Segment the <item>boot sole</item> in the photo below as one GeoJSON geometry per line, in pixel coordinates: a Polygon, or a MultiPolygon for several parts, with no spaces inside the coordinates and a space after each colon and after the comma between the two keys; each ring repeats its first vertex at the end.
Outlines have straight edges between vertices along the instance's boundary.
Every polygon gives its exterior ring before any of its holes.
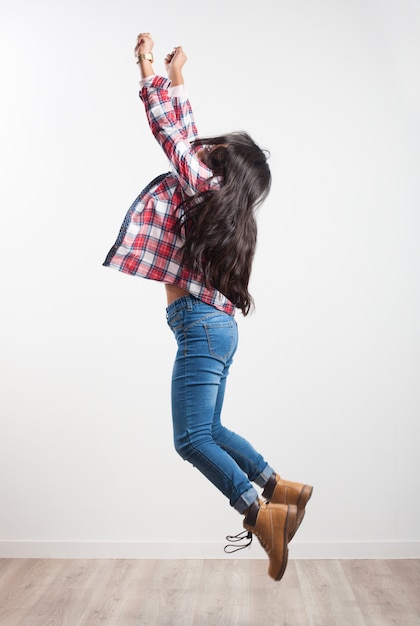
{"type": "Polygon", "coordinates": [[[295,527],[292,527],[289,536],[288,540],[290,543],[301,524],[305,515],[305,508],[307,503],[311,497],[313,491],[313,487],[309,485],[304,485],[299,496],[297,503],[297,518],[295,527]]]}
{"type": "Polygon", "coordinates": [[[303,508],[304,508],[311,497],[313,491],[313,487],[309,485],[304,485],[297,502],[297,505],[298,509],[303,508]]]}
{"type": "Polygon", "coordinates": [[[282,562],[278,573],[274,579],[276,581],[280,581],[284,574],[287,566],[288,560],[288,539],[292,528],[296,527],[297,521],[297,507],[293,505],[289,505],[286,516],[283,532],[284,549],[282,562]]]}

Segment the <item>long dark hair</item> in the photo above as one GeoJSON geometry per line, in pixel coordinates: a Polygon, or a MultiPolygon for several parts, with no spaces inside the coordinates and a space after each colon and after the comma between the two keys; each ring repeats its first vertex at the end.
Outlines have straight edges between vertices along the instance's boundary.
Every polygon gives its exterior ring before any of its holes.
{"type": "Polygon", "coordinates": [[[217,289],[227,297],[246,317],[253,305],[253,299],[248,290],[248,286],[257,241],[257,226],[255,218],[255,209],[261,204],[268,194],[271,186],[271,176],[267,161],[268,153],[260,149],[246,132],[236,132],[212,138],[201,138],[194,141],[194,146],[206,146],[211,149],[205,150],[202,159],[213,172],[214,177],[220,177],[220,187],[205,191],[185,200],[179,226],[185,237],[185,242],[181,250],[183,262],[196,273],[203,273],[207,285],[217,289]]]}

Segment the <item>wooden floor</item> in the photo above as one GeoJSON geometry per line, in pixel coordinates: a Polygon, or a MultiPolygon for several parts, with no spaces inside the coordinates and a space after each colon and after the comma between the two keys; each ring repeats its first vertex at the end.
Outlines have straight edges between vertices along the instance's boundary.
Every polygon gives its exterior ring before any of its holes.
{"type": "Polygon", "coordinates": [[[107,625],[130,626],[150,625],[157,626],[313,626],[420,626],[420,560],[291,560],[282,581],[276,584],[267,575],[267,562],[263,560],[232,560],[70,560],[0,559],[0,626],[84,626],[107,625]]]}

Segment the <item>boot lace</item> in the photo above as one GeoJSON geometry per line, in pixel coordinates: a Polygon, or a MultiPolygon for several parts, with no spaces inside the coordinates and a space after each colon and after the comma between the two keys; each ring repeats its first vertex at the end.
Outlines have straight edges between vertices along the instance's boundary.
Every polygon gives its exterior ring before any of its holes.
{"type": "Polygon", "coordinates": [[[256,533],[255,533],[261,545],[268,555],[270,555],[272,550],[264,539],[260,534],[256,533]]]}
{"type": "Polygon", "coordinates": [[[246,548],[250,546],[252,542],[252,532],[245,530],[235,535],[230,535],[226,536],[226,540],[229,542],[224,548],[224,553],[231,554],[235,552],[246,548]],[[238,544],[243,541],[247,542],[240,545],[233,545],[238,544]]]}

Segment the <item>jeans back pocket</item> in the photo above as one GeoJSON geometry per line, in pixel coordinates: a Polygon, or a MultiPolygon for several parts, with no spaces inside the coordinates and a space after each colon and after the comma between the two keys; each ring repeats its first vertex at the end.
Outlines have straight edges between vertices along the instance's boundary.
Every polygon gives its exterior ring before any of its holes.
{"type": "Polygon", "coordinates": [[[207,337],[208,345],[210,354],[226,363],[233,357],[237,347],[237,327],[236,322],[233,318],[228,320],[216,320],[212,321],[210,320],[204,323],[204,327],[207,337]]]}

